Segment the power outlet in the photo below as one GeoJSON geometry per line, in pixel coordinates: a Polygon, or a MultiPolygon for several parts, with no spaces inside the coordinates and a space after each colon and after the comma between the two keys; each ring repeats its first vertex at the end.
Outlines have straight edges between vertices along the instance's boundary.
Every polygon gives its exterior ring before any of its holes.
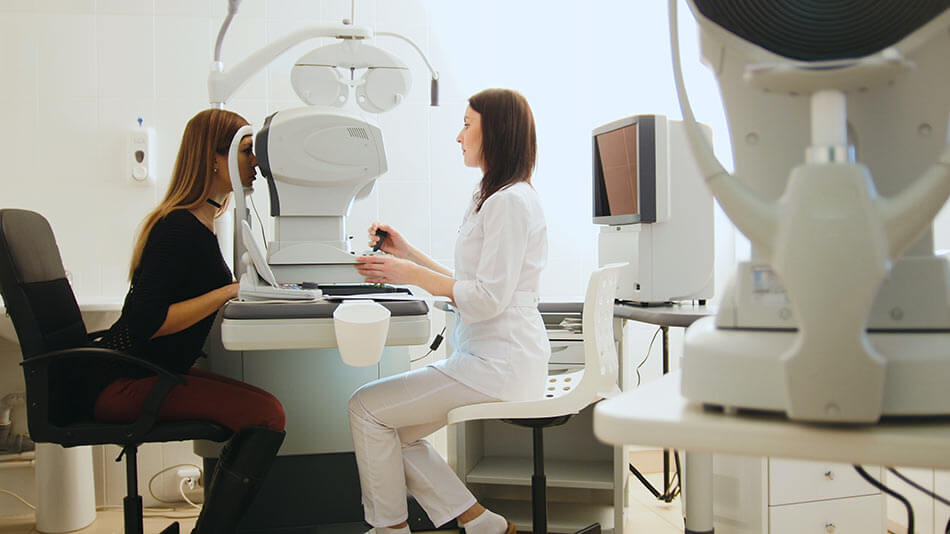
{"type": "Polygon", "coordinates": [[[193,490],[201,485],[201,472],[196,466],[184,466],[179,468],[176,472],[178,479],[178,484],[190,490],[193,490]]]}

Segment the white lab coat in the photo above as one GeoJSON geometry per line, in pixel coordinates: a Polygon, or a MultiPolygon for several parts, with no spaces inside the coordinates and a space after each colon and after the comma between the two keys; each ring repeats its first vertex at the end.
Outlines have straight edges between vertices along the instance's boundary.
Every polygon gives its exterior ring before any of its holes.
{"type": "Polygon", "coordinates": [[[506,401],[539,399],[543,397],[551,348],[537,306],[541,273],[547,261],[546,223],[537,192],[527,182],[520,182],[491,195],[476,214],[474,201],[463,219],[455,249],[455,284],[453,294],[457,315],[452,340],[455,351],[448,359],[431,365],[456,380],[484,394],[506,401]]]}

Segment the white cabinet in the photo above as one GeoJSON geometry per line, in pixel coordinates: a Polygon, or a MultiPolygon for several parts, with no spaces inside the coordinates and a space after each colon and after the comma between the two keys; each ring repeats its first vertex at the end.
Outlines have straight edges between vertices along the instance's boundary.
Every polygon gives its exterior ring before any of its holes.
{"type": "MultiPolygon", "coordinates": [[[[950,519],[950,507],[917,490],[888,471],[885,475],[886,484],[909,500],[913,508],[916,534],[943,534],[950,519]]],[[[912,468],[898,467],[899,472],[919,485],[945,498],[950,498],[950,471],[945,471],[922,468],[912,468]]],[[[887,519],[896,532],[905,532],[907,527],[906,507],[893,497],[887,497],[887,519]]]]}
{"type": "MultiPolygon", "coordinates": [[[[936,501],[934,516],[934,533],[941,533],[945,532],[950,521],[950,506],[936,501]]],[[[934,482],[935,480],[934,490],[936,494],[946,499],[950,499],[950,471],[938,470],[934,472],[934,482]]]]}
{"type": "MultiPolygon", "coordinates": [[[[714,521],[717,534],[808,534],[883,534],[885,527],[884,499],[880,492],[866,482],[847,464],[766,458],[742,457],[716,454],[714,458],[714,521]]],[[[871,476],[880,477],[880,469],[866,467],[871,476]]]]}

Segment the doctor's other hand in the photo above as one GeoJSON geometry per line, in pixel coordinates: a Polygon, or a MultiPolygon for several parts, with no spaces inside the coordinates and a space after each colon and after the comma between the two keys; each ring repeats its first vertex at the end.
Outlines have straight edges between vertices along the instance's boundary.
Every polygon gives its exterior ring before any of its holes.
{"type": "Polygon", "coordinates": [[[414,275],[419,266],[409,260],[394,257],[380,256],[359,256],[357,260],[356,269],[362,276],[366,277],[365,282],[370,283],[407,284],[413,283],[414,275]]]}
{"type": "Polygon", "coordinates": [[[369,238],[368,246],[373,247],[380,239],[384,239],[380,247],[382,251],[402,259],[408,258],[410,246],[407,240],[397,231],[391,226],[375,222],[370,227],[368,231],[369,238]],[[381,230],[389,234],[382,238],[376,235],[377,230],[381,230]]]}

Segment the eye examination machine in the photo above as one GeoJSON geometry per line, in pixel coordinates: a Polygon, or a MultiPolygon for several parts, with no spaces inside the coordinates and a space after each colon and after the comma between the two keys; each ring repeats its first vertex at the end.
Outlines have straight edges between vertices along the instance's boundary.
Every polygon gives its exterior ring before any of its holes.
{"type": "MultiPolygon", "coordinates": [[[[714,287],[713,270],[714,247],[713,204],[711,193],[703,184],[701,172],[690,153],[682,121],[672,121],[661,115],[639,115],[612,122],[595,129],[592,134],[593,154],[593,222],[602,226],[598,238],[598,264],[628,263],[620,277],[618,299],[645,305],[691,300],[703,301],[713,296],[714,287]]],[[[710,136],[709,127],[704,127],[704,135],[710,136]]]]}
{"type": "MultiPolygon", "coordinates": [[[[287,437],[259,496],[242,521],[239,532],[261,532],[279,529],[312,529],[319,525],[354,525],[354,531],[363,528],[358,477],[347,418],[347,403],[353,392],[365,383],[409,369],[408,346],[427,344],[430,330],[429,305],[406,288],[365,284],[355,268],[357,255],[345,237],[345,219],[353,203],[368,196],[388,167],[383,133],[375,116],[402,104],[411,89],[411,72],[400,58],[373,44],[376,37],[385,36],[405,40],[425,59],[413,41],[395,33],[377,32],[349,21],[309,26],[279,38],[227,69],[221,58],[221,46],[239,3],[232,0],[215,45],[215,60],[207,81],[211,105],[222,108],[243,83],[293,46],[316,38],[331,41],[299,57],[289,73],[291,84],[305,106],[279,110],[266,117],[253,143],[259,169],[266,180],[274,238],[266,244],[259,242],[263,229],[255,227],[246,203],[251,190],[240,184],[236,150],[242,138],[253,133],[248,125],[236,134],[228,154],[234,206],[234,271],[240,282],[238,300],[226,304],[219,315],[221,337],[211,335],[205,348],[211,370],[252,384],[273,393],[285,407],[287,437]]],[[[196,441],[195,451],[205,459],[207,473],[218,455],[218,446],[196,441]]],[[[437,105],[437,75],[426,61],[432,75],[432,105],[437,105]]]]}
{"type": "Polygon", "coordinates": [[[950,194],[950,151],[946,142],[950,98],[950,2],[916,0],[874,3],[808,2],[807,9],[786,1],[689,1],[701,29],[701,56],[717,77],[728,121],[735,160],[734,175],[724,169],[695,121],[683,83],[674,24],[674,70],[688,138],[708,186],[732,221],[752,241],[751,260],[740,263],[716,316],[700,320],[686,332],[681,392],[691,403],[784,412],[793,420],[838,423],[873,423],[883,416],[948,415],[950,406],[950,273],[945,257],[935,254],[932,221],[950,194]]]}

